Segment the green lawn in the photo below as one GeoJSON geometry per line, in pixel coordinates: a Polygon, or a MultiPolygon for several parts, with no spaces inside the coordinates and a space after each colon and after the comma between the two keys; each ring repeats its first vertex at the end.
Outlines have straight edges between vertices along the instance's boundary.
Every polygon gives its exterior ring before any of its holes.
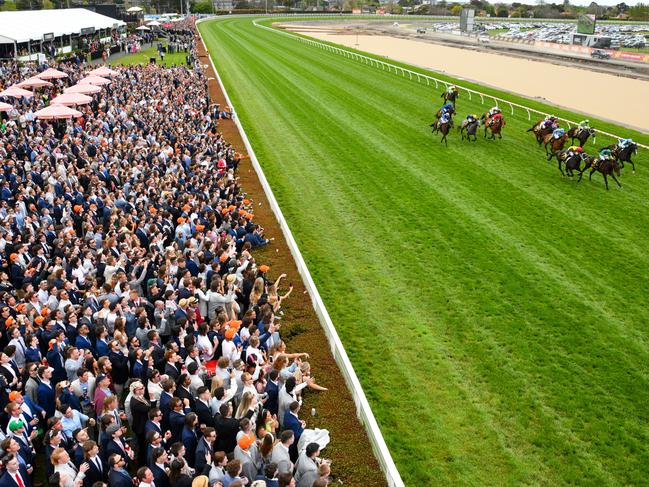
{"type": "MultiPolygon", "coordinates": [[[[156,48],[157,44],[157,40],[153,46],[142,50],[136,53],[113,59],[108,61],[108,65],[122,65],[147,64],[152,57],[156,57],[156,63],[168,67],[175,65],[185,65],[187,53],[183,52],[168,54],[170,53],[165,54],[164,61],[162,61],[156,48]]],[[[166,41],[162,43],[166,46],[166,41]]]]}
{"type": "MultiPolygon", "coordinates": [[[[637,155],[637,175],[625,167],[621,179],[624,189],[606,192],[600,174],[580,182],[561,178],[554,162],[548,163],[526,129],[531,125],[523,111],[509,116],[503,141],[462,142],[454,132],[446,149],[427,128],[442,91],[252,26],[251,19],[228,19],[199,25],[245,128],[359,376],[402,476],[408,486],[467,485],[646,485],[649,474],[649,341],[648,322],[649,158],[645,150],[637,155]]],[[[594,120],[594,126],[649,142],[649,137],[594,120]]],[[[489,107],[461,96],[459,113],[481,112],[489,107]]],[[[545,107],[578,121],[581,115],[545,107]]],[[[598,137],[597,148],[611,142],[598,137]]],[[[539,102],[523,101],[530,106],[543,107],[539,102]]]]}

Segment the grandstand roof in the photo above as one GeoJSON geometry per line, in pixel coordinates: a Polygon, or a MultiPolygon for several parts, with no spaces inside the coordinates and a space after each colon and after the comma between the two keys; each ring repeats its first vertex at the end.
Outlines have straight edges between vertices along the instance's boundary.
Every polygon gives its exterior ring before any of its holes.
{"type": "Polygon", "coordinates": [[[44,34],[54,34],[54,38],[62,35],[79,34],[85,28],[103,29],[125,24],[124,22],[86,9],[76,8],[72,9],[24,11],[12,11],[0,12],[0,43],[25,42],[31,40],[41,40],[44,34]]]}

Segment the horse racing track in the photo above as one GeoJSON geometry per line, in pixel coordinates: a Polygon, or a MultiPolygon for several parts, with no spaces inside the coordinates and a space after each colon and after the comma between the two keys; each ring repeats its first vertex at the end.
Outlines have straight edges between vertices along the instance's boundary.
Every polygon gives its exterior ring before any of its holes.
{"type": "MultiPolygon", "coordinates": [[[[477,142],[462,141],[455,128],[449,134],[447,148],[430,131],[433,111],[441,107],[440,90],[254,26],[251,19],[235,18],[200,24],[200,30],[353,363],[406,485],[641,485],[649,479],[649,369],[649,332],[647,326],[649,259],[649,154],[641,148],[635,158],[637,173],[622,168],[620,191],[614,183],[607,192],[599,172],[590,180],[564,177],[526,130],[533,125],[524,111],[508,112],[502,140],[485,140],[480,129],[477,142]]],[[[456,126],[467,113],[480,114],[490,107],[460,95],[456,126]]],[[[648,144],[649,137],[591,119],[592,126],[648,144]]],[[[615,141],[601,136],[585,145],[586,153],[615,141]]],[[[540,104],[488,91],[513,101],[540,108],[540,104]]],[[[580,115],[559,111],[566,119],[581,120],[580,115]]]]}

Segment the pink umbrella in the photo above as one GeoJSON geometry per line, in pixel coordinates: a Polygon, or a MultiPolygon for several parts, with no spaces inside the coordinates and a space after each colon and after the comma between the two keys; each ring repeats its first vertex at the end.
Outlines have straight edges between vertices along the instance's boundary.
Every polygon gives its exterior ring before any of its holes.
{"type": "Polygon", "coordinates": [[[26,97],[30,98],[34,96],[34,95],[31,91],[25,90],[15,85],[13,85],[1,92],[0,93],[0,97],[10,97],[17,98],[26,97]]]}
{"type": "Polygon", "coordinates": [[[14,108],[11,104],[0,102],[0,112],[4,112],[12,110],[14,108]]]}
{"type": "Polygon", "coordinates": [[[53,68],[49,68],[44,71],[34,76],[41,79],[54,79],[67,78],[68,76],[67,74],[61,71],[57,70],[53,68]]]}
{"type": "Polygon", "coordinates": [[[53,86],[52,83],[36,77],[31,77],[15,85],[21,88],[36,88],[40,87],[53,86]]]}
{"type": "Polygon", "coordinates": [[[71,93],[92,94],[101,92],[101,88],[97,86],[90,84],[78,84],[70,87],[66,89],[64,89],[64,93],[71,93]]]}
{"type": "Polygon", "coordinates": [[[83,114],[78,111],[62,105],[51,105],[34,113],[34,116],[39,119],[51,120],[52,119],[69,119],[75,117],[79,117],[83,114]]]}
{"type": "Polygon", "coordinates": [[[51,102],[51,104],[55,104],[68,106],[75,105],[81,105],[88,104],[92,102],[92,97],[79,93],[69,92],[60,95],[54,98],[51,102]]]}
{"type": "Polygon", "coordinates": [[[95,85],[99,86],[111,83],[111,81],[105,78],[104,78],[97,76],[89,76],[84,78],[79,81],[79,84],[88,84],[95,85]]]}
{"type": "Polygon", "coordinates": [[[107,67],[102,67],[94,69],[88,72],[88,75],[104,77],[107,76],[111,76],[116,75],[119,73],[118,72],[107,67]]]}

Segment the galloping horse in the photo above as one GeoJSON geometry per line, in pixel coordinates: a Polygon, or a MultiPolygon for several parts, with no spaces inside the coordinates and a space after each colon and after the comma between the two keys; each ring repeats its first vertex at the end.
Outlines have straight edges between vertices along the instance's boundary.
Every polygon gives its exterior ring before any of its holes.
{"type": "Polygon", "coordinates": [[[602,160],[597,157],[585,157],[584,160],[586,164],[584,168],[580,172],[578,182],[580,182],[584,172],[590,168],[589,181],[592,181],[592,174],[598,171],[603,175],[607,191],[609,189],[607,176],[611,176],[620,188],[622,187],[616,176],[620,177],[620,167],[618,163],[615,159],[608,159],[602,160]]]}
{"type": "Polygon", "coordinates": [[[571,138],[571,142],[573,145],[576,138],[579,142],[579,147],[583,147],[586,142],[590,136],[593,136],[593,141],[595,141],[595,130],[591,128],[586,129],[577,127],[573,127],[568,130],[567,134],[571,138]]]}
{"type": "Polygon", "coordinates": [[[616,144],[608,146],[616,160],[620,163],[620,167],[624,169],[624,163],[627,162],[631,164],[633,169],[633,173],[635,173],[635,166],[631,158],[632,155],[637,154],[638,146],[635,142],[633,142],[623,149],[620,149],[618,145],[616,144]]]}
{"type": "Polygon", "coordinates": [[[543,142],[546,152],[547,159],[551,160],[553,154],[557,152],[562,150],[569,137],[565,134],[559,138],[554,138],[551,133],[544,136],[543,142]],[[548,145],[550,145],[550,149],[548,149],[548,145]]]}
{"type": "Polygon", "coordinates": [[[446,146],[448,145],[447,140],[447,136],[449,132],[452,127],[452,118],[447,122],[441,122],[441,120],[438,120],[432,124],[433,129],[432,132],[434,134],[439,132],[443,133],[440,142],[444,142],[446,146]]]}
{"type": "Polygon", "coordinates": [[[543,143],[545,136],[552,133],[558,126],[556,123],[554,123],[544,128],[541,128],[541,124],[545,121],[544,120],[540,120],[529,129],[528,128],[527,132],[533,132],[538,142],[539,146],[543,143]]]}
{"type": "Polygon", "coordinates": [[[454,109],[456,105],[456,99],[458,98],[459,94],[460,93],[456,90],[452,90],[454,91],[445,91],[441,94],[441,98],[443,98],[444,102],[445,103],[449,102],[453,104],[454,109]]]}
{"type": "Polygon", "coordinates": [[[487,132],[488,128],[491,132],[491,136],[490,139],[495,139],[496,135],[498,135],[499,139],[502,139],[502,130],[506,123],[505,118],[501,116],[496,118],[492,117],[487,118],[484,124],[484,137],[487,137],[487,132]]]}
{"type": "Polygon", "coordinates": [[[477,141],[477,135],[476,137],[477,130],[480,124],[480,121],[476,120],[469,122],[466,118],[458,129],[462,136],[462,140],[466,139],[465,138],[464,132],[466,129],[466,136],[467,140],[471,141],[471,136],[474,137],[473,141],[477,141]]]}
{"type": "Polygon", "coordinates": [[[558,163],[558,167],[564,177],[566,176],[566,173],[569,177],[573,177],[573,171],[581,172],[580,166],[583,159],[588,158],[587,154],[572,152],[569,150],[563,150],[551,155],[556,156],[558,163]],[[562,165],[562,164],[565,165],[565,174],[562,165]]]}

